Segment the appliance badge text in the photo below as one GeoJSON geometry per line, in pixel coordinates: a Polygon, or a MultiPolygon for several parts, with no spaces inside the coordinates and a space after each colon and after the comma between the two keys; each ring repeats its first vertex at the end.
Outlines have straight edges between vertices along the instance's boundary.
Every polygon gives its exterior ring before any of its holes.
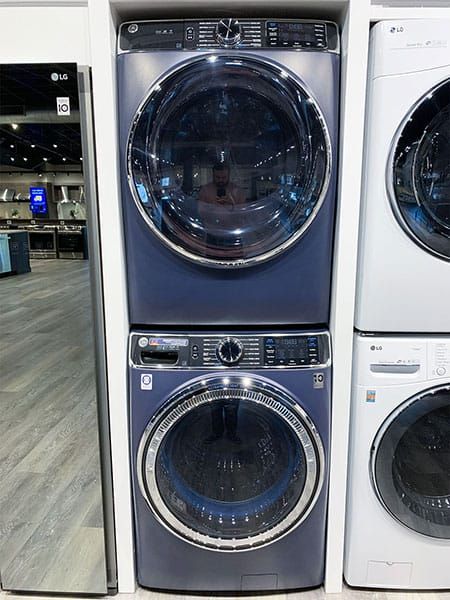
{"type": "Polygon", "coordinates": [[[59,73],[53,72],[51,75],[51,77],[52,81],[56,82],[61,81],[67,81],[68,79],[68,74],[66,73],[59,73]]]}

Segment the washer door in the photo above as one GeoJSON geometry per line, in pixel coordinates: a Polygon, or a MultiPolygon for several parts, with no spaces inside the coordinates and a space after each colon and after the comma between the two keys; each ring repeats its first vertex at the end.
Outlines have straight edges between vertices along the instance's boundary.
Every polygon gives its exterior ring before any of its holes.
{"type": "Polygon", "coordinates": [[[450,386],[443,386],[428,390],[422,394],[409,399],[390,415],[381,428],[374,443],[372,454],[372,478],[375,489],[380,500],[393,517],[414,531],[431,537],[450,539],[450,386]]]}
{"type": "Polygon", "coordinates": [[[324,451],[319,435],[306,413],[282,390],[259,379],[239,376],[207,378],[183,389],[172,398],[146,429],[139,446],[137,466],[141,491],[157,518],[174,533],[199,546],[231,551],[248,549],[266,544],[287,533],[305,518],[316,502],[324,477],[324,451]]]}
{"type": "Polygon", "coordinates": [[[397,133],[396,140],[394,144],[388,174],[388,182],[394,209],[402,225],[410,236],[425,249],[442,258],[450,260],[450,80],[446,80],[421,99],[418,104],[407,117],[397,133]]]}
{"type": "Polygon", "coordinates": [[[184,257],[201,264],[217,267],[242,267],[266,260],[282,252],[299,238],[311,224],[323,201],[329,182],[331,163],[330,139],[323,117],[313,98],[296,78],[276,65],[247,56],[210,55],[189,61],[156,83],[137,113],[129,138],[127,163],[129,183],[135,201],[146,223],[164,244],[184,257]]]}

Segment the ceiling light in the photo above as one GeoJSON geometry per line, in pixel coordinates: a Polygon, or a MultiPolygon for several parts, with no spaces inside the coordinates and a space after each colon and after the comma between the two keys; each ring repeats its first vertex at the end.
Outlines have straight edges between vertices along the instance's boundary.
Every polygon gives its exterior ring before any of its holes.
{"type": "Polygon", "coordinates": [[[62,161],[66,162],[64,161],[68,160],[66,158],[62,158],[62,161]]]}
{"type": "Polygon", "coordinates": [[[84,160],[82,159],[84,158],[80,157],[80,161],[84,160]]]}
{"type": "Polygon", "coordinates": [[[53,144],[53,147],[56,148],[58,147],[57,144],[53,144]]]}
{"type": "Polygon", "coordinates": [[[13,129],[13,130],[17,130],[19,126],[18,124],[14,123],[11,124],[11,125],[13,129]]]}
{"type": "Polygon", "coordinates": [[[28,160],[28,158],[24,157],[23,159],[26,163],[28,160]]]}
{"type": "Polygon", "coordinates": [[[42,174],[40,173],[37,175],[40,177],[42,177],[42,174]]]}
{"type": "Polygon", "coordinates": [[[14,144],[12,144],[11,143],[10,148],[14,148],[14,144]]]}
{"type": "Polygon", "coordinates": [[[43,157],[44,162],[45,161],[48,161],[48,158],[47,157],[43,157]]]}
{"type": "Polygon", "coordinates": [[[14,157],[10,157],[10,159],[13,163],[15,161],[14,157]]]}
{"type": "Polygon", "coordinates": [[[35,148],[35,144],[31,144],[31,148],[35,148]]]}

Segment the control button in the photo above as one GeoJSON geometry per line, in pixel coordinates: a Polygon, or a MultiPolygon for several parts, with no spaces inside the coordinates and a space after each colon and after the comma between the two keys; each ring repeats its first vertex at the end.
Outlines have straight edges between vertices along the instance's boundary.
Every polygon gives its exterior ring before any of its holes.
{"type": "Polygon", "coordinates": [[[442,376],[446,374],[446,368],[441,366],[436,368],[436,373],[438,376],[442,376]]]}
{"type": "Polygon", "coordinates": [[[191,41],[193,41],[194,37],[194,28],[192,27],[187,27],[186,32],[186,40],[191,41]]]}
{"type": "Polygon", "coordinates": [[[241,27],[238,20],[230,18],[220,20],[216,28],[216,38],[219,43],[224,46],[232,46],[237,44],[241,39],[241,27]]]}
{"type": "Polygon", "coordinates": [[[138,345],[142,348],[146,347],[148,344],[148,338],[144,337],[140,337],[138,341],[138,345]]]}
{"type": "Polygon", "coordinates": [[[128,32],[132,34],[136,33],[137,32],[139,28],[137,24],[130,24],[128,27],[128,32]]]}
{"type": "Polygon", "coordinates": [[[244,350],[243,345],[239,339],[231,337],[227,337],[222,340],[216,347],[216,356],[223,364],[228,365],[237,364],[242,357],[244,350]]]}

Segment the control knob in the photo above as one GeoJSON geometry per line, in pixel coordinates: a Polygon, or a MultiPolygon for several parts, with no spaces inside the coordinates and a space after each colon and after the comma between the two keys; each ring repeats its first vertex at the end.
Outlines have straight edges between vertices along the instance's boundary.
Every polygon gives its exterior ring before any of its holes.
{"type": "Polygon", "coordinates": [[[224,46],[232,46],[237,44],[241,39],[241,27],[238,20],[230,18],[220,20],[216,28],[216,38],[219,43],[224,46]]]}
{"type": "Polygon", "coordinates": [[[228,366],[238,363],[241,358],[242,358],[244,350],[243,345],[238,338],[231,337],[227,337],[220,341],[216,349],[216,355],[219,360],[224,364],[228,366]]]}

